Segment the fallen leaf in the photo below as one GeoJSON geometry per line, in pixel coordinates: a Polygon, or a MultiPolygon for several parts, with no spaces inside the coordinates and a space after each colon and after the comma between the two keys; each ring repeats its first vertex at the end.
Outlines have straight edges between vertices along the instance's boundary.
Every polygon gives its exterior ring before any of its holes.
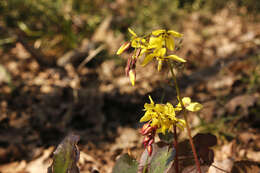
{"type": "Polygon", "coordinates": [[[238,161],[234,162],[231,172],[232,173],[259,173],[260,171],[260,169],[257,163],[255,162],[243,160],[244,161],[238,161]]]}
{"type": "Polygon", "coordinates": [[[246,116],[248,113],[248,109],[249,107],[254,105],[259,98],[259,96],[255,94],[256,95],[252,95],[247,94],[243,95],[240,95],[235,97],[228,102],[225,106],[225,107],[228,111],[229,113],[233,113],[235,112],[237,107],[241,107],[243,110],[243,112],[246,116]]]}
{"type": "Polygon", "coordinates": [[[79,155],[80,153],[76,145],[77,144],[79,140],[79,136],[78,135],[70,134],[59,144],[57,148],[54,152],[54,156],[52,165],[48,168],[48,173],[79,173],[79,169],[77,165],[77,161],[79,160],[79,155]]]}

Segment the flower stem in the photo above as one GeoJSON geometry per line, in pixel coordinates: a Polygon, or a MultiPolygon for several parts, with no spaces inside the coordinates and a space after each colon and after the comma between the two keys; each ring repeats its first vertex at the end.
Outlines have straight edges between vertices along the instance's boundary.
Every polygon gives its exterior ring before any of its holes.
{"type": "Polygon", "coordinates": [[[181,98],[179,86],[178,85],[176,76],[173,70],[173,65],[170,61],[169,63],[170,69],[172,75],[173,81],[174,81],[177,95],[177,98],[179,102],[181,105],[182,109],[184,113],[184,117],[186,124],[186,128],[188,133],[189,139],[190,144],[192,149],[196,164],[197,168],[197,171],[198,169],[199,173],[203,173],[201,171],[200,165],[196,151],[191,135],[191,131],[188,123],[187,117],[187,113],[181,98]]]}
{"type": "Polygon", "coordinates": [[[179,173],[179,169],[178,156],[178,142],[177,129],[175,124],[174,126],[174,144],[173,142],[175,149],[176,153],[174,162],[175,170],[176,173],[179,173]]]}

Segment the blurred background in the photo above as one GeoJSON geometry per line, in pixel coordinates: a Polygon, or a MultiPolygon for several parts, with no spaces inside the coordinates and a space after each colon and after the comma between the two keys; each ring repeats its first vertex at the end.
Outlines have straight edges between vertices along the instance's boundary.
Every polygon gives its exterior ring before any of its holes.
{"type": "MultiPolygon", "coordinates": [[[[248,0],[146,0],[140,1],[112,0],[0,0],[0,169],[0,173],[45,172],[50,163],[50,156],[55,147],[68,133],[73,132],[81,136],[79,147],[81,151],[81,157],[79,163],[81,172],[90,172],[94,170],[102,172],[110,172],[117,156],[130,150],[138,158],[142,150],[142,137],[138,134],[139,120],[143,113],[142,109],[150,94],[155,101],[160,101],[161,96],[165,94],[165,101],[176,103],[174,87],[170,80],[167,69],[157,73],[155,63],[151,63],[145,67],[137,66],[137,79],[136,84],[133,88],[124,73],[126,61],[131,54],[127,52],[120,57],[115,54],[120,45],[130,38],[127,28],[131,28],[139,35],[143,35],[155,29],[167,28],[175,30],[184,34],[184,38],[176,54],[188,61],[184,67],[179,67],[178,76],[183,96],[188,96],[204,105],[204,109],[198,115],[189,115],[191,125],[193,129],[193,134],[200,132],[208,132],[214,134],[218,137],[218,145],[215,149],[215,162],[223,169],[232,167],[232,161],[244,159],[259,162],[260,158],[260,44],[260,1],[248,0]]],[[[186,137],[184,132],[179,138],[186,137]]]]}

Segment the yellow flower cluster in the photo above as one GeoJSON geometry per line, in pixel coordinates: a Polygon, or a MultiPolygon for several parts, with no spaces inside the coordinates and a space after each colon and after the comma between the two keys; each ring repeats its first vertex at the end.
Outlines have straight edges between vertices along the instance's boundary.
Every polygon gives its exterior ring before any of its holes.
{"type": "MultiPolygon", "coordinates": [[[[155,127],[157,128],[156,133],[161,133],[165,134],[167,130],[168,132],[173,131],[173,126],[175,125],[181,129],[182,130],[184,129],[185,125],[186,125],[185,120],[177,118],[176,113],[182,110],[180,103],[175,107],[170,103],[162,104],[155,104],[151,97],[149,95],[150,103],[145,103],[144,107],[144,111],[146,111],[144,115],[140,120],[140,122],[145,122],[149,121],[151,127],[155,127]]],[[[202,109],[202,105],[199,103],[195,102],[191,102],[191,99],[188,97],[184,97],[182,100],[184,104],[186,110],[194,112],[198,111],[202,109]]]]}
{"type": "MultiPolygon", "coordinates": [[[[118,55],[130,48],[128,47],[132,47],[134,48],[134,52],[132,57],[130,58],[135,60],[140,56],[144,55],[144,59],[142,63],[142,67],[146,65],[154,59],[158,60],[158,71],[160,71],[162,67],[163,62],[166,61],[171,60],[176,61],[182,63],[186,62],[186,60],[177,56],[178,55],[171,54],[173,55],[168,55],[167,51],[174,51],[175,47],[175,43],[174,38],[181,38],[183,35],[175,31],[162,29],[153,31],[152,33],[146,36],[142,37],[137,36],[137,35],[134,31],[129,28],[129,31],[132,36],[130,42],[125,43],[118,49],[117,54],[118,55]]],[[[130,75],[130,80],[133,85],[134,85],[135,80],[135,72],[134,69],[131,69],[130,65],[128,66],[127,67],[127,74],[129,77],[129,71],[130,71],[134,72],[134,74],[130,75]]]]}
{"type": "Polygon", "coordinates": [[[146,53],[144,61],[142,62],[142,66],[144,66],[147,64],[155,57],[158,62],[158,71],[160,71],[162,66],[163,61],[167,61],[167,60],[171,59],[175,61],[184,63],[186,60],[181,58],[176,55],[167,55],[167,49],[173,51],[175,47],[175,43],[173,38],[175,37],[179,38],[182,37],[182,34],[172,30],[167,31],[163,29],[159,30],[157,30],[153,31],[149,39],[149,41],[147,45],[148,46],[141,50],[145,53],[146,53]]]}

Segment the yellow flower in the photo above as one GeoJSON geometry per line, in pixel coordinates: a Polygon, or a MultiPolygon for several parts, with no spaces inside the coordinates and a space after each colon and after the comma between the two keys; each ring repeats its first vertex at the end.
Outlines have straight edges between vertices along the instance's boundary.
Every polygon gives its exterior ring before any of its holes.
{"type": "Polygon", "coordinates": [[[142,38],[137,36],[137,35],[134,31],[129,28],[128,29],[128,30],[132,36],[131,37],[131,41],[129,42],[127,42],[120,46],[120,47],[117,52],[117,55],[119,55],[125,51],[130,48],[130,46],[134,48],[144,48],[143,44],[145,44],[146,40],[142,38]]]}
{"type": "MultiPolygon", "coordinates": [[[[191,98],[187,97],[185,97],[181,99],[183,100],[182,101],[184,105],[185,109],[186,109],[192,112],[196,112],[202,109],[203,107],[203,105],[197,102],[191,102],[191,98]]],[[[178,103],[178,104],[175,109],[177,111],[181,111],[182,109],[181,103],[178,103]]]]}
{"type": "Polygon", "coordinates": [[[157,67],[158,71],[160,71],[164,62],[164,61],[168,61],[171,60],[183,63],[187,61],[186,60],[181,58],[176,55],[168,55],[167,50],[172,50],[173,51],[175,46],[174,39],[176,37],[182,37],[182,34],[172,30],[168,30],[162,29],[153,31],[153,32],[148,35],[140,37],[135,33],[132,29],[128,28],[129,33],[131,34],[131,38],[130,41],[125,43],[118,49],[117,54],[118,55],[122,53],[131,47],[135,48],[134,49],[134,52],[131,58],[128,59],[129,63],[127,63],[126,71],[127,77],[128,75],[133,86],[134,84],[135,86],[136,75],[134,69],[135,71],[135,64],[137,60],[140,56],[144,55],[144,59],[142,63],[142,67],[146,65],[155,58],[158,62],[158,66],[157,67]],[[130,73],[130,70],[134,70],[132,71],[130,73]]]}
{"type": "Polygon", "coordinates": [[[140,37],[135,37],[137,38],[133,38],[131,41],[131,46],[134,48],[145,48],[145,45],[143,45],[147,42],[146,41],[145,39],[140,37]]]}
{"type": "Polygon", "coordinates": [[[153,31],[150,37],[148,44],[145,48],[142,48],[141,54],[146,53],[146,55],[142,63],[142,66],[144,66],[148,64],[154,58],[156,58],[158,62],[158,71],[160,71],[162,67],[163,61],[167,61],[170,59],[179,62],[183,63],[187,61],[186,60],[177,56],[178,55],[172,55],[166,56],[167,49],[172,50],[174,50],[175,45],[173,37],[182,37],[182,34],[172,30],[167,31],[164,29],[159,29],[161,30],[157,30],[153,31]]]}
{"type": "Polygon", "coordinates": [[[173,126],[175,125],[181,129],[183,129],[185,126],[186,125],[184,120],[182,119],[177,118],[175,113],[175,109],[172,105],[171,103],[161,104],[155,104],[151,97],[149,95],[150,103],[145,103],[144,107],[145,109],[144,110],[146,111],[144,115],[140,120],[140,122],[145,122],[149,121],[152,128],[153,127],[157,127],[157,128],[156,132],[165,134],[167,130],[168,131],[172,131],[173,130],[173,126]]]}
{"type": "Polygon", "coordinates": [[[158,47],[163,45],[167,48],[172,51],[174,50],[175,46],[174,39],[171,37],[175,37],[179,38],[183,36],[183,34],[181,34],[173,30],[169,30],[167,31],[164,29],[159,29],[161,30],[156,30],[152,32],[152,36],[156,36],[155,37],[151,37],[149,42],[149,46],[154,47],[156,44],[157,46],[158,47]],[[157,43],[160,42],[161,39],[162,40],[161,43],[157,43]]]}
{"type": "Polygon", "coordinates": [[[164,46],[165,44],[164,37],[162,36],[155,37],[151,36],[149,40],[148,48],[151,49],[156,48],[160,48],[164,46]]]}

